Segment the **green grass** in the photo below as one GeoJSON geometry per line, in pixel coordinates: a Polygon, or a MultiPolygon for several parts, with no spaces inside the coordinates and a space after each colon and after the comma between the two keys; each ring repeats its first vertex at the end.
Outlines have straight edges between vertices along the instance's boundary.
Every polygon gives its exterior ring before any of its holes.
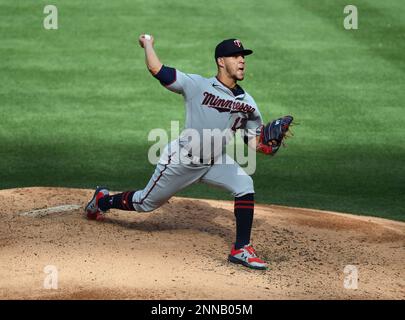
{"type": "MultiPolygon", "coordinates": [[[[402,0],[377,1],[352,1],[359,9],[359,30],[347,31],[343,28],[343,11],[346,1],[290,0],[253,2],[240,1],[81,1],[75,0],[53,1],[59,12],[59,30],[47,30],[42,27],[43,10],[48,1],[0,1],[0,189],[36,185],[49,186],[93,187],[97,184],[105,184],[114,189],[142,188],[155,168],[147,161],[147,150],[153,144],[146,139],[151,128],[170,128],[170,120],[185,120],[182,97],[167,91],[146,71],[143,52],[136,43],[138,35],[144,32],[153,34],[156,39],[156,49],[163,62],[187,72],[210,76],[214,75],[213,48],[224,38],[237,37],[256,52],[247,58],[247,75],[242,85],[256,100],[265,119],[274,118],[284,114],[293,114],[301,125],[295,127],[295,138],[273,159],[260,155],[254,176],[257,202],[325,209],[378,216],[405,221],[405,94],[404,81],[405,23],[402,16],[405,6],[402,0]]],[[[230,199],[228,194],[203,185],[195,185],[183,191],[181,195],[207,198],[230,199]]]]}

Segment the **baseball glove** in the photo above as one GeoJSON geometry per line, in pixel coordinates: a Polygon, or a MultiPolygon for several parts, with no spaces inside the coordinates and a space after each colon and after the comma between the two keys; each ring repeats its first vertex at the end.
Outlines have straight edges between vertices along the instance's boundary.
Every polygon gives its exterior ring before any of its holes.
{"type": "Polygon", "coordinates": [[[289,128],[293,121],[293,117],[289,115],[282,117],[275,120],[271,121],[262,127],[262,129],[259,141],[259,148],[261,148],[264,153],[273,155],[277,152],[284,140],[289,129],[289,128]]]}

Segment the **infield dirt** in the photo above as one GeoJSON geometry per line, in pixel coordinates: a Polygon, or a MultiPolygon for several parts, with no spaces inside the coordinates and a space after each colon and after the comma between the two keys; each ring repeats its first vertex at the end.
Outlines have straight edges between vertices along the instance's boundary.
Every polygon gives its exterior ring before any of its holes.
{"type": "Polygon", "coordinates": [[[175,197],[156,211],[149,213],[110,211],[105,222],[89,221],[82,216],[84,206],[91,197],[94,190],[34,187],[0,190],[0,299],[261,299],[405,299],[405,223],[376,218],[306,209],[256,204],[252,241],[260,257],[269,262],[270,268],[263,272],[228,263],[227,258],[235,232],[232,201],[217,201],[175,197]],[[44,280],[47,275],[44,271],[46,265],[55,266],[58,272],[58,289],[44,289],[44,280]],[[344,287],[345,278],[355,275],[343,273],[346,265],[354,265],[358,272],[358,289],[348,289],[344,287]],[[47,213],[35,216],[32,210],[64,206],[64,211],[47,213]]]}

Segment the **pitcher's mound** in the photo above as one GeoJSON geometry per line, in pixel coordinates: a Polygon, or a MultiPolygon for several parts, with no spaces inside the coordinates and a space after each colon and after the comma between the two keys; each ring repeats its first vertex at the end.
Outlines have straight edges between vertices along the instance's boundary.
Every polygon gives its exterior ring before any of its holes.
{"type": "Polygon", "coordinates": [[[405,299],[405,223],[375,218],[354,216],[321,211],[266,205],[256,205],[252,239],[259,256],[269,262],[270,268],[265,271],[259,271],[228,263],[227,258],[235,233],[233,202],[182,198],[176,197],[159,209],[151,213],[127,212],[112,210],[105,222],[88,221],[82,216],[83,208],[92,195],[92,189],[32,188],[0,190],[0,299],[235,299],[405,299]]]}

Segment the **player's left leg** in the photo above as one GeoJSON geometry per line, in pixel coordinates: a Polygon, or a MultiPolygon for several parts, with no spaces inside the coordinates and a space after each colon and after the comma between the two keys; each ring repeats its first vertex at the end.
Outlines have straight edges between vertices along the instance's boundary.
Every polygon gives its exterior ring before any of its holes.
{"type": "Polygon", "coordinates": [[[258,258],[250,242],[254,211],[254,188],[252,178],[231,158],[226,154],[221,163],[215,163],[205,175],[201,178],[201,182],[220,187],[231,192],[234,197],[234,213],[236,220],[236,239],[229,256],[229,261],[257,269],[266,269],[267,265],[264,261],[258,258]]]}

